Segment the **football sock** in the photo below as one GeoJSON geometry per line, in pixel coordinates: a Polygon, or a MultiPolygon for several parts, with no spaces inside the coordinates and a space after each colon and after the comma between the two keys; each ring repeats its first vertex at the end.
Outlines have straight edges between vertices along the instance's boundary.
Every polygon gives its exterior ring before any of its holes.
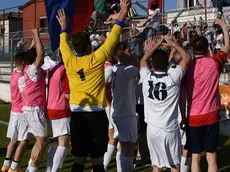
{"type": "Polygon", "coordinates": [[[61,168],[64,161],[66,157],[67,152],[67,148],[65,147],[58,146],[58,147],[54,156],[53,160],[53,164],[52,171],[50,172],[55,172],[59,171],[60,167],[61,168]]]}

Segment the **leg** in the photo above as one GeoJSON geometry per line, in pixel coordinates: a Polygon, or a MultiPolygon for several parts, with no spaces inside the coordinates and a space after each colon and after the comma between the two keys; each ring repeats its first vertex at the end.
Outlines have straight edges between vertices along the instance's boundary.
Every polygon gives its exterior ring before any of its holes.
{"type": "Polygon", "coordinates": [[[93,172],[105,172],[104,165],[103,166],[104,155],[107,150],[108,140],[108,127],[109,125],[107,115],[105,111],[99,111],[101,112],[96,112],[92,113],[92,114],[88,120],[88,121],[90,125],[90,133],[91,133],[88,142],[89,140],[89,152],[91,159],[93,168],[93,172]]]}
{"type": "Polygon", "coordinates": [[[189,172],[191,165],[191,155],[188,151],[184,149],[184,146],[182,146],[182,154],[180,167],[180,171],[183,172],[189,172]]]}
{"type": "Polygon", "coordinates": [[[200,165],[201,155],[199,154],[192,154],[192,164],[191,171],[194,172],[201,172],[200,165]]]}
{"type": "Polygon", "coordinates": [[[179,164],[177,165],[173,168],[171,168],[171,172],[180,172],[180,165],[179,164]]]}
{"type": "Polygon", "coordinates": [[[84,171],[84,167],[85,157],[88,156],[88,138],[89,136],[87,124],[87,116],[85,116],[89,113],[72,112],[70,124],[71,145],[72,149],[72,153],[75,157],[75,162],[74,160],[71,172],[82,172],[84,171]]]}
{"type": "Polygon", "coordinates": [[[103,159],[104,159],[102,155],[101,157],[97,158],[91,158],[92,166],[93,166],[93,170],[91,171],[96,172],[105,172],[104,166],[103,163],[103,159]]]}
{"type": "Polygon", "coordinates": [[[106,172],[108,169],[108,165],[109,165],[114,154],[116,150],[117,142],[118,142],[117,139],[114,139],[114,129],[109,129],[109,141],[107,149],[107,151],[104,156],[104,167],[106,172]]]}
{"type": "Polygon", "coordinates": [[[70,140],[70,136],[68,135],[64,135],[66,136],[61,136],[58,138],[59,146],[58,146],[55,154],[53,159],[53,163],[52,172],[56,172],[60,170],[62,167],[64,161],[66,157],[67,151],[67,149],[69,145],[70,140]]]}
{"type": "Polygon", "coordinates": [[[85,157],[76,157],[74,162],[73,165],[71,172],[83,172],[84,171],[84,167],[85,157]]]}
{"type": "Polygon", "coordinates": [[[15,153],[14,157],[14,161],[20,161],[28,144],[28,141],[21,141],[18,146],[15,153]]]}
{"type": "Polygon", "coordinates": [[[153,167],[153,172],[162,172],[162,170],[161,169],[157,167],[153,167]]]}
{"type": "Polygon", "coordinates": [[[11,159],[14,153],[18,142],[16,141],[11,141],[8,145],[7,150],[6,159],[11,159]]]}
{"type": "Polygon", "coordinates": [[[44,150],[46,146],[47,138],[45,137],[36,137],[36,142],[32,150],[31,154],[32,164],[31,162],[31,167],[35,167],[36,168],[39,164],[40,160],[41,160],[44,153],[44,151],[42,150],[44,150]]]}
{"type": "Polygon", "coordinates": [[[12,157],[15,151],[17,145],[17,141],[11,141],[8,145],[7,150],[6,157],[3,164],[1,171],[6,172],[8,171],[11,165],[12,161],[12,157]]]}
{"type": "Polygon", "coordinates": [[[19,167],[20,161],[23,155],[28,143],[28,141],[21,141],[18,146],[15,153],[13,163],[12,161],[11,168],[13,170],[17,170],[19,167]]]}
{"type": "Polygon", "coordinates": [[[146,133],[147,129],[147,125],[144,120],[144,106],[142,105],[137,105],[136,107],[136,111],[138,114],[139,123],[140,131],[138,141],[138,148],[140,153],[141,159],[142,161],[149,162],[150,158],[149,159],[149,155],[150,157],[147,143],[147,138],[146,133]]]}
{"type": "Polygon", "coordinates": [[[206,156],[208,164],[208,172],[217,172],[218,171],[217,164],[217,158],[216,153],[206,153],[206,156]]]}
{"type": "Polygon", "coordinates": [[[46,166],[46,172],[51,172],[53,164],[53,159],[57,149],[58,145],[56,142],[57,141],[53,142],[48,151],[48,156],[46,166]]]}
{"type": "Polygon", "coordinates": [[[135,150],[136,144],[131,142],[120,142],[119,145],[118,151],[116,156],[117,164],[117,171],[120,172],[124,172],[122,171],[128,172],[132,172],[133,168],[133,158],[135,155],[135,150]]]}

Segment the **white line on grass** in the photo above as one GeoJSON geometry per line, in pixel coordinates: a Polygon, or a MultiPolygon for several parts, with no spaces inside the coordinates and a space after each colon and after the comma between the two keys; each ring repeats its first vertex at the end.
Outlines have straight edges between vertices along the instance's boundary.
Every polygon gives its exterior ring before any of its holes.
{"type": "Polygon", "coordinates": [[[8,125],[8,123],[3,121],[0,121],[0,124],[8,125]]]}

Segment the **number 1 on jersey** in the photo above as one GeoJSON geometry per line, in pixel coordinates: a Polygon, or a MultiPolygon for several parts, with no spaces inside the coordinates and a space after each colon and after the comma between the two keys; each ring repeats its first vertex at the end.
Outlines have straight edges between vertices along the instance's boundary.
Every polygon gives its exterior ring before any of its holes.
{"type": "Polygon", "coordinates": [[[81,81],[85,81],[86,79],[85,78],[84,69],[82,69],[77,72],[77,73],[80,77],[81,81]]]}

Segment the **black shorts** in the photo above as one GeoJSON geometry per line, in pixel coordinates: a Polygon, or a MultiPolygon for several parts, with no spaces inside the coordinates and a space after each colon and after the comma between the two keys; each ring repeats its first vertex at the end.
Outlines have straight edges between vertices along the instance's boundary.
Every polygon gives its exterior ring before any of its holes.
{"type": "Polygon", "coordinates": [[[89,155],[90,155],[91,158],[98,158],[102,156],[104,156],[104,154],[107,150],[108,138],[108,119],[105,111],[100,111],[98,112],[72,112],[70,127],[71,132],[71,136],[72,154],[77,157],[85,157],[89,155]]]}
{"type": "Polygon", "coordinates": [[[195,154],[199,154],[202,152],[214,153],[217,151],[219,132],[219,123],[215,123],[217,124],[207,125],[209,126],[194,127],[188,126],[186,131],[187,139],[185,147],[188,151],[195,154]]]}
{"type": "Polygon", "coordinates": [[[139,132],[146,132],[147,129],[147,125],[144,120],[145,116],[144,118],[144,105],[136,105],[136,113],[138,114],[139,122],[139,132]]]}

